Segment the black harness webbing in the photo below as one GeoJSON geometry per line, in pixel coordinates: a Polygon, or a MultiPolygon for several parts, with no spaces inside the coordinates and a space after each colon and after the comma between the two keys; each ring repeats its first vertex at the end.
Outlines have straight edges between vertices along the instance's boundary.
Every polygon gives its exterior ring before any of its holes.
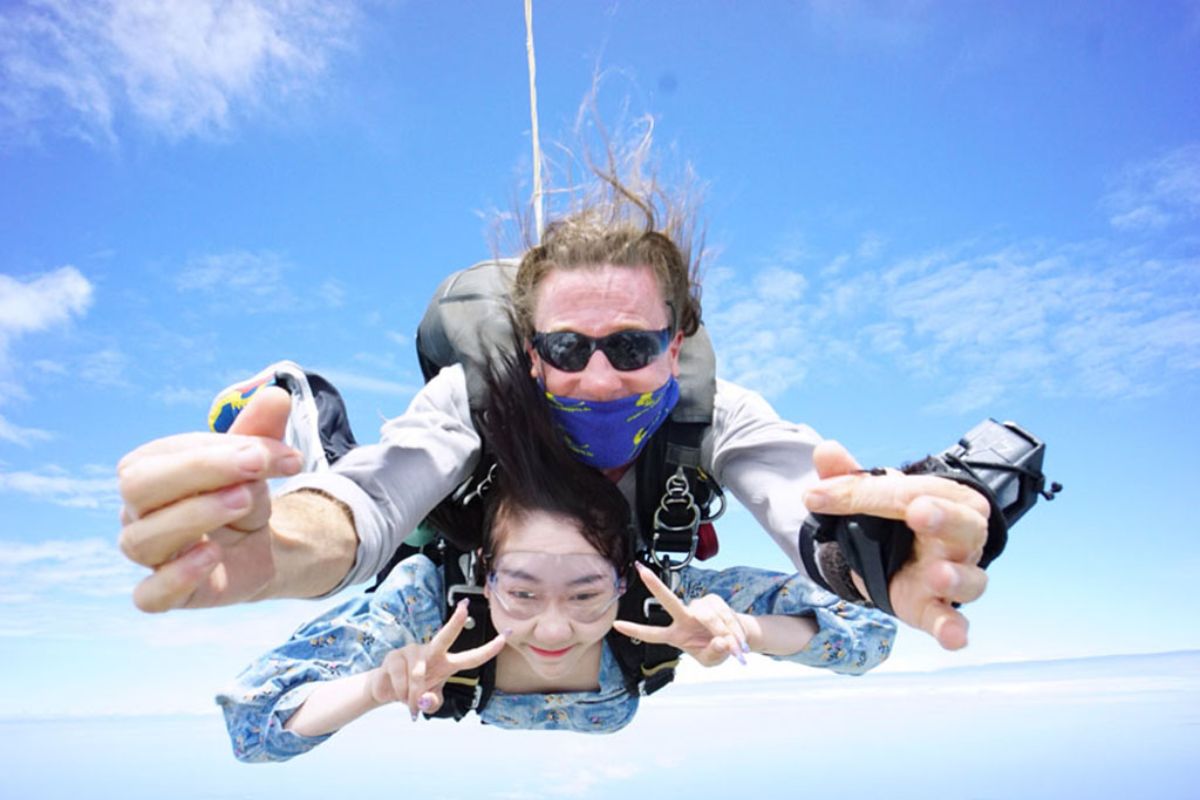
{"type": "MultiPolygon", "coordinates": [[[[474,576],[474,554],[460,552],[442,538],[436,545],[441,554],[441,566],[445,596],[445,618],[449,618],[458,602],[465,598],[468,603],[468,619],[465,627],[450,647],[452,653],[461,652],[483,646],[497,635],[490,616],[488,602],[474,576]]],[[[456,673],[447,680],[443,687],[443,704],[438,710],[424,716],[460,720],[472,711],[481,711],[490,699],[495,683],[495,658],[480,666],[456,673]]]]}

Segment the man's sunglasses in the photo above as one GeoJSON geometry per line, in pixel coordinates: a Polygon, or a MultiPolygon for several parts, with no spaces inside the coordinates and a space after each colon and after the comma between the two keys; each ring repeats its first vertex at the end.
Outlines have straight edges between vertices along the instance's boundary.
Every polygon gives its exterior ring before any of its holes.
{"type": "Polygon", "coordinates": [[[594,352],[598,349],[603,352],[614,369],[621,371],[630,371],[640,369],[648,365],[666,349],[671,339],[670,327],[655,331],[637,330],[621,331],[597,338],[570,331],[535,333],[532,339],[532,344],[542,359],[558,369],[567,372],[580,372],[585,368],[594,352]]]}

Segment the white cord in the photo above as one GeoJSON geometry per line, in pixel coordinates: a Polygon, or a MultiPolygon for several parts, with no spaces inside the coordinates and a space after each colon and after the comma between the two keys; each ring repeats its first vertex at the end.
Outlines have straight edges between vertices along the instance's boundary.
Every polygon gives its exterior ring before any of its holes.
{"type": "Polygon", "coordinates": [[[540,243],[543,232],[543,192],[541,170],[541,158],[538,119],[536,83],[536,71],[532,22],[532,0],[525,0],[526,43],[530,92],[530,106],[532,126],[533,170],[533,198],[537,243],[540,243]]]}

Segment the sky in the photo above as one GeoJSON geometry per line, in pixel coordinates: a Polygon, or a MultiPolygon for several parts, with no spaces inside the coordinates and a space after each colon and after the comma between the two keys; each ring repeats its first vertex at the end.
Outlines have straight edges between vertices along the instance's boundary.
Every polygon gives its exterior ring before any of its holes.
{"type": "MultiPolygon", "coordinates": [[[[537,84],[543,148],[561,155],[585,96],[597,84],[601,117],[615,129],[649,114],[665,175],[689,165],[706,186],[704,316],[717,349],[720,375],[761,391],[782,414],[843,442],[865,464],[892,465],[946,448],[982,418],[1013,419],[1047,442],[1046,473],[1067,488],[1016,526],[984,597],[970,607],[971,645],[945,654],[923,635],[904,631],[882,673],[1200,648],[1197,523],[1193,511],[1200,432],[1192,417],[1200,396],[1200,10],[1196,2],[955,3],[926,1],[692,2],[535,2],[537,84]]],[[[0,718],[212,711],[212,693],[250,660],[325,605],[296,601],[149,617],[133,609],[129,593],[145,571],[119,556],[115,464],[124,453],[155,437],[202,428],[215,391],[283,357],[328,376],[344,393],[359,440],[373,441],[382,419],[401,413],[421,382],[411,338],[433,288],[447,273],[493,255],[492,221],[531,192],[529,96],[522,3],[271,0],[8,0],[0,5],[0,569],[0,718]]],[[[742,510],[719,522],[722,563],[788,568],[786,559],[742,510]]],[[[685,682],[745,677],[725,667],[685,682]]],[[[748,674],[779,678],[778,667],[756,663],[748,674]]]]}

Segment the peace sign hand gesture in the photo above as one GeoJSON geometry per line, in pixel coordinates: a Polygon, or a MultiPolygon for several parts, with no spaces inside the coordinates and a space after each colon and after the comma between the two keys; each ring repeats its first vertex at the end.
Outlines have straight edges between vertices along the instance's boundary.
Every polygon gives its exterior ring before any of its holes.
{"type": "Polygon", "coordinates": [[[617,619],[613,627],[622,634],[648,642],[666,644],[679,648],[703,665],[711,667],[721,663],[731,655],[745,665],[744,653],[750,651],[742,615],[735,613],[722,598],[713,594],[704,595],[685,605],[653,572],[640,563],[636,563],[639,575],[648,589],[672,618],[672,624],[666,627],[639,624],[617,619]]]}
{"type": "Polygon", "coordinates": [[[379,704],[398,702],[406,703],[414,721],[420,712],[435,713],[443,703],[442,689],[447,679],[457,672],[481,666],[499,654],[506,644],[506,631],[480,647],[461,652],[450,652],[450,647],[464,628],[467,618],[467,599],[459,602],[450,618],[427,644],[410,644],[388,653],[381,666],[372,671],[369,690],[374,701],[379,704]]]}

